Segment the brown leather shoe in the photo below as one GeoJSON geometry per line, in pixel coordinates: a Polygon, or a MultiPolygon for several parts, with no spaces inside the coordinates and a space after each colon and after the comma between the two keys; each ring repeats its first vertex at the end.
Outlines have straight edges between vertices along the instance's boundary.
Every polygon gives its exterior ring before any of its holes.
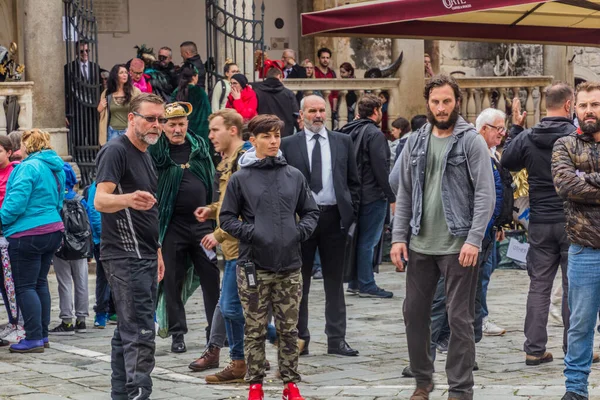
{"type": "Polygon", "coordinates": [[[553,355],[549,352],[545,352],[543,355],[539,356],[531,355],[527,354],[526,357],[526,365],[532,366],[536,366],[541,364],[544,363],[552,362],[553,360],[553,355]]]}
{"type": "Polygon", "coordinates": [[[434,387],[434,384],[430,384],[424,387],[417,387],[416,389],[410,398],[410,400],[429,400],[429,393],[433,391],[434,387]]]}
{"type": "Polygon", "coordinates": [[[600,354],[595,352],[593,354],[593,358],[592,363],[599,363],[600,361],[600,354]]]}
{"type": "Polygon", "coordinates": [[[219,367],[220,348],[211,345],[207,348],[197,360],[189,364],[189,369],[195,372],[199,372],[205,370],[219,367]]]}
{"type": "Polygon", "coordinates": [[[213,375],[209,375],[205,377],[206,383],[209,384],[219,384],[236,383],[240,383],[244,382],[245,375],[247,370],[245,360],[232,360],[223,370],[213,375]]]}

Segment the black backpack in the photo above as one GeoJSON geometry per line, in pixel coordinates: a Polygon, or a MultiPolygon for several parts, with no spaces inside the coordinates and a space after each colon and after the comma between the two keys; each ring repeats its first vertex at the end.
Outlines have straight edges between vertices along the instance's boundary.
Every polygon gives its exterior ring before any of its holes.
{"type": "Polygon", "coordinates": [[[64,200],[62,209],[60,213],[64,226],[63,241],[61,246],[55,255],[64,260],[74,260],[85,259],[93,257],[93,240],[91,226],[86,210],[82,202],[84,198],[80,195],[76,195],[73,199],[64,200]]]}
{"type": "Polygon", "coordinates": [[[220,85],[222,90],[219,101],[219,106],[220,106],[225,98],[226,92],[226,85],[224,80],[218,80],[215,85],[211,90],[209,94],[209,101],[212,102],[213,95],[215,87],[218,85],[220,85]]]}
{"type": "Polygon", "coordinates": [[[503,193],[502,204],[502,208],[500,213],[494,222],[495,227],[513,223],[513,212],[515,211],[514,202],[514,185],[512,176],[509,170],[501,166],[501,164],[494,159],[494,166],[499,171],[501,179],[503,193]]]}

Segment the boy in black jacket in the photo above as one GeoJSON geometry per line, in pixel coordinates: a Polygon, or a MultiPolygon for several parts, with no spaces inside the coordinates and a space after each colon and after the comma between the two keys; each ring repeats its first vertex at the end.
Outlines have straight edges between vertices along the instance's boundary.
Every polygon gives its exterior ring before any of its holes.
{"type": "Polygon", "coordinates": [[[265,343],[269,304],[271,304],[279,339],[278,361],[281,377],[284,383],[283,400],[302,400],[296,383],[300,381],[298,367],[297,325],[302,291],[301,258],[300,243],[310,237],[317,225],[319,211],[306,181],[301,172],[288,164],[279,151],[283,122],[275,115],[258,115],[249,124],[250,140],[254,146],[239,159],[239,169],[230,179],[220,213],[221,228],[236,238],[240,240],[237,273],[238,290],[245,316],[245,354],[248,371],[246,379],[250,384],[249,400],[263,400],[262,384],[265,374],[265,343]]]}

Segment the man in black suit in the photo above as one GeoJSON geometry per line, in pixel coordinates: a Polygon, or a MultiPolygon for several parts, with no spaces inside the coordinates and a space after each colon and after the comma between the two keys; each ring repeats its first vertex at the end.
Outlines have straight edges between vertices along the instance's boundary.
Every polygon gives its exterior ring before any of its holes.
{"type": "Polygon", "coordinates": [[[66,113],[66,123],[69,129],[69,140],[74,149],[78,146],[87,146],[97,144],[93,139],[94,133],[97,137],[99,118],[97,110],[100,91],[100,70],[99,65],[89,59],[90,47],[89,43],[82,40],[75,43],[76,59],[64,66],[65,109],[66,113]]]}
{"type": "Polygon", "coordinates": [[[282,54],[282,58],[284,79],[288,79],[307,78],[306,69],[296,63],[296,55],[294,50],[290,49],[285,49],[282,54]]]}
{"type": "Polygon", "coordinates": [[[320,210],[319,222],[316,230],[308,240],[302,243],[302,256],[303,294],[298,325],[299,337],[307,343],[300,355],[307,355],[310,336],[308,328],[308,296],[310,289],[312,268],[317,247],[321,257],[326,303],[325,315],[326,319],[325,333],[328,337],[328,354],[337,354],[347,356],[357,356],[358,352],[350,347],[345,340],[346,326],[346,309],[343,284],[344,258],[344,250],[349,228],[358,215],[360,185],[352,142],[349,136],[325,129],[326,116],[325,101],[319,96],[311,95],[303,99],[300,113],[304,123],[304,130],[282,140],[281,148],[288,163],[301,171],[309,183],[313,195],[320,210]]]}

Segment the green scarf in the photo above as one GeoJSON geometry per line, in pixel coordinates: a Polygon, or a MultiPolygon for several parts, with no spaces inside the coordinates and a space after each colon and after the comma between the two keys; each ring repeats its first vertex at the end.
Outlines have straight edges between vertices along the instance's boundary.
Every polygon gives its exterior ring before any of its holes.
{"type": "MultiPolygon", "coordinates": [[[[172,216],[175,203],[183,175],[184,170],[181,165],[174,162],[170,156],[169,141],[164,133],[155,145],[149,147],[149,151],[157,168],[159,176],[157,197],[159,206],[159,241],[162,243],[172,216]]],[[[207,191],[207,204],[212,201],[212,184],[215,171],[209,154],[209,147],[203,139],[199,138],[189,129],[185,138],[191,145],[189,168],[193,175],[199,179],[205,184],[207,191]]]]}

